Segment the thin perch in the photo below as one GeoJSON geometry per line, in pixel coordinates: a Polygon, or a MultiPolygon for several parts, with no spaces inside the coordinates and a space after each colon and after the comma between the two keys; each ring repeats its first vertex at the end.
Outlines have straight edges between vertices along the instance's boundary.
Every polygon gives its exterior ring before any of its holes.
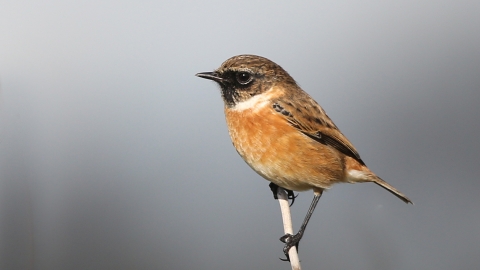
{"type": "MultiPolygon", "coordinates": [[[[286,191],[282,188],[278,186],[277,195],[281,210],[284,229],[285,234],[289,234],[293,235],[293,229],[290,212],[290,208],[288,199],[286,191]]],[[[293,270],[301,270],[301,267],[296,247],[294,245],[289,251],[289,257],[292,269],[293,270]]]]}

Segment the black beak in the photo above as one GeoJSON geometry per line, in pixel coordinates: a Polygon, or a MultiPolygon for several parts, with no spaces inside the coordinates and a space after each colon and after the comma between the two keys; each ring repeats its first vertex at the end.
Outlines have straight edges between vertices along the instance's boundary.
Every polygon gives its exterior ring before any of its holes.
{"type": "Polygon", "coordinates": [[[219,77],[218,73],[214,72],[200,72],[202,73],[197,73],[195,76],[202,78],[203,78],[215,81],[219,83],[223,83],[223,78],[219,77]]]}

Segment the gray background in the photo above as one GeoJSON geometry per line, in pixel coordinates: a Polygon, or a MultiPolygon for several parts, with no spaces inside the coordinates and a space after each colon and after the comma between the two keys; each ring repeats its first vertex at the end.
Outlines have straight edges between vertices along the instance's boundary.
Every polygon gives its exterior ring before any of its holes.
{"type": "MultiPolygon", "coordinates": [[[[480,182],[478,178],[480,143],[480,1],[319,1],[306,4],[289,1],[203,1],[2,1],[0,5],[0,73],[1,93],[0,184],[0,269],[289,269],[289,264],[280,261],[282,245],[277,239],[283,234],[278,203],[273,200],[267,183],[244,163],[232,147],[224,121],[223,104],[216,84],[194,77],[195,72],[211,71],[232,55],[247,53],[262,55],[280,64],[317,100],[356,147],[370,168],[415,201],[415,206],[405,204],[375,184],[337,185],[323,196],[299,248],[303,269],[476,269],[480,268],[480,182]]],[[[313,195],[303,192],[292,209],[295,229],[299,227],[313,195]]]]}

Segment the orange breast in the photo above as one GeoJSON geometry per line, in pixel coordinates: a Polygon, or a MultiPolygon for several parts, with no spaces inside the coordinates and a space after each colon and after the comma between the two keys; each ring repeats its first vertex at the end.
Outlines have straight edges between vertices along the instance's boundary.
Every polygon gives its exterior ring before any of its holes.
{"type": "Polygon", "coordinates": [[[300,191],[316,187],[324,189],[330,187],[333,183],[345,181],[344,157],[337,151],[327,146],[312,140],[287,123],[289,122],[267,105],[260,109],[246,109],[241,111],[225,108],[226,119],[232,141],[238,152],[251,168],[268,180],[284,188],[300,191]]]}

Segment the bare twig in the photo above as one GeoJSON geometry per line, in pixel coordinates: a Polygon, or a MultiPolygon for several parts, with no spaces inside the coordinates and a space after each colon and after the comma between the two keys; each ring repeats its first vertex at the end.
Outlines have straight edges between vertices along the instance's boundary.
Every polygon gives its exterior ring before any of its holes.
{"type": "MultiPolygon", "coordinates": [[[[278,199],[280,206],[282,215],[284,230],[285,234],[293,234],[293,230],[290,212],[290,208],[288,199],[286,191],[282,187],[278,187],[277,193],[278,199]]],[[[292,270],[300,270],[301,268],[298,255],[297,250],[294,245],[289,251],[289,256],[292,270]]]]}

